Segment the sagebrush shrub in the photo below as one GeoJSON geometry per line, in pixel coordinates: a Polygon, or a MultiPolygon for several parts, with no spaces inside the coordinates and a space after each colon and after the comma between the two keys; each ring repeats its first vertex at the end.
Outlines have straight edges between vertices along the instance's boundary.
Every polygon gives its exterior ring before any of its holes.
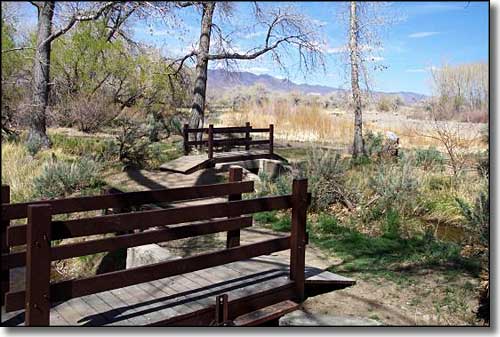
{"type": "Polygon", "coordinates": [[[35,156],[41,149],[43,146],[43,141],[41,137],[37,134],[36,133],[30,136],[26,142],[26,148],[28,152],[31,156],[35,156]]]}
{"type": "Polygon", "coordinates": [[[410,160],[406,160],[399,163],[382,162],[378,164],[376,171],[369,181],[368,186],[378,198],[375,203],[383,210],[387,211],[392,209],[399,212],[400,215],[409,217],[414,214],[417,209],[420,183],[416,176],[413,164],[410,160]]]}
{"type": "Polygon", "coordinates": [[[476,198],[473,205],[470,204],[459,198],[455,198],[458,204],[461,212],[466,221],[466,228],[472,233],[474,237],[472,241],[479,242],[488,247],[489,237],[489,214],[490,212],[488,191],[482,191],[476,198]]]}
{"type": "Polygon", "coordinates": [[[384,139],[384,137],[382,133],[375,133],[370,130],[368,130],[365,135],[364,140],[364,146],[366,155],[371,156],[379,154],[383,151],[384,139]]]}
{"type": "Polygon", "coordinates": [[[312,194],[312,198],[311,209],[318,211],[325,210],[332,204],[336,202],[346,203],[350,203],[351,194],[347,186],[345,177],[347,166],[345,162],[340,158],[340,154],[329,151],[313,149],[308,152],[308,156],[303,169],[303,174],[308,178],[309,184],[309,190],[312,194]]]}
{"type": "Polygon", "coordinates": [[[95,187],[101,184],[100,178],[101,165],[91,159],[83,158],[80,161],[70,162],[55,160],[51,160],[45,163],[42,167],[40,175],[34,178],[34,197],[43,199],[63,197],[88,187],[95,187]]]}
{"type": "Polygon", "coordinates": [[[416,165],[420,166],[426,170],[429,170],[435,168],[442,170],[445,162],[445,159],[442,153],[436,149],[432,147],[426,149],[415,149],[415,161],[416,165]]]}

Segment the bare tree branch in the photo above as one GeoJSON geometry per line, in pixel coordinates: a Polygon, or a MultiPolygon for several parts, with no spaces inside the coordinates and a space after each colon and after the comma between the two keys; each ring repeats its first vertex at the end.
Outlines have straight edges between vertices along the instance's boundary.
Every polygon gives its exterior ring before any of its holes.
{"type": "Polygon", "coordinates": [[[68,23],[65,26],[54,32],[45,40],[41,43],[43,45],[51,42],[68,31],[78,22],[97,20],[103,13],[111,8],[116,2],[112,1],[104,4],[98,9],[97,9],[95,13],[91,14],[84,15],[75,13],[70,19],[68,23]]]}
{"type": "Polygon", "coordinates": [[[257,58],[258,57],[278,47],[281,43],[289,41],[294,38],[298,38],[298,36],[289,36],[289,37],[278,40],[273,45],[265,47],[255,52],[246,54],[234,53],[211,54],[207,56],[208,60],[234,59],[248,60],[257,58]]]}
{"type": "Polygon", "coordinates": [[[36,48],[25,46],[23,47],[19,47],[3,50],[2,49],[2,53],[6,53],[11,52],[18,51],[31,49],[35,49],[36,48]]]}
{"type": "Polygon", "coordinates": [[[175,75],[179,74],[186,60],[193,57],[197,55],[197,51],[191,51],[190,53],[182,57],[171,62],[170,66],[172,66],[179,62],[181,62],[180,63],[173,75],[175,75]]]}
{"type": "Polygon", "coordinates": [[[183,8],[192,6],[197,4],[197,2],[189,1],[180,1],[176,3],[176,5],[183,8]]]}

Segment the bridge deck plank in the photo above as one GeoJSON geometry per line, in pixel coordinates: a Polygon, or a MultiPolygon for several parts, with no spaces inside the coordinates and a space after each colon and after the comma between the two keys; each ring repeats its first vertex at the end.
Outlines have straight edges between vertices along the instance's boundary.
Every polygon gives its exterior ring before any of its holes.
{"type": "MultiPolygon", "coordinates": [[[[202,309],[214,305],[216,296],[225,293],[229,295],[229,301],[278,287],[288,283],[288,265],[279,260],[278,256],[269,255],[206,269],[131,286],[72,299],[62,303],[54,304],[51,310],[51,325],[105,325],[128,326],[145,325],[202,309]]],[[[308,277],[314,282],[346,282],[348,279],[330,273],[326,274],[314,269],[308,271],[308,277]]],[[[2,325],[24,325],[24,311],[5,313],[2,309],[2,325]]]]}

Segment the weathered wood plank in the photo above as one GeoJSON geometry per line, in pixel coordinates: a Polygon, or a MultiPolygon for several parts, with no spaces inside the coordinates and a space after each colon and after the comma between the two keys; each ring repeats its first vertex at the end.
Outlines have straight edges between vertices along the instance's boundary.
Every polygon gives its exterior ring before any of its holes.
{"type": "Polygon", "coordinates": [[[51,263],[50,265],[51,211],[51,206],[47,204],[40,204],[28,206],[27,244],[26,257],[26,303],[22,305],[25,306],[26,326],[48,326],[50,322],[50,293],[49,295],[51,263]]]}
{"type": "Polygon", "coordinates": [[[306,238],[306,225],[308,201],[307,186],[307,180],[305,179],[293,181],[293,197],[292,218],[290,260],[290,279],[294,280],[296,284],[297,295],[301,301],[305,298],[305,260],[306,238]]]}
{"type": "MultiPolygon", "coordinates": [[[[266,211],[291,208],[292,196],[278,196],[276,197],[264,197],[257,199],[252,199],[237,201],[208,204],[175,208],[163,210],[151,210],[131,213],[106,215],[95,217],[63,221],[52,221],[52,240],[74,237],[86,236],[98,234],[109,233],[139,229],[145,229],[157,226],[163,226],[187,222],[206,220],[214,218],[228,217],[232,217],[266,211]]],[[[7,236],[8,241],[11,246],[20,245],[25,243],[26,226],[15,226],[9,228],[7,236]]]]}
{"type": "Polygon", "coordinates": [[[191,187],[182,187],[178,188],[132,192],[117,193],[110,195],[105,195],[59,199],[12,204],[2,204],[2,221],[9,220],[18,219],[27,217],[27,205],[46,204],[52,205],[52,214],[58,214],[102,209],[109,208],[124,208],[151,203],[168,202],[222,196],[235,193],[244,193],[253,192],[254,186],[253,182],[249,182],[202,185],[191,187]]]}
{"type": "Polygon", "coordinates": [[[258,326],[265,322],[278,318],[297,309],[298,309],[299,305],[291,300],[286,300],[257,310],[243,315],[238,317],[234,321],[235,326],[258,326]]]}
{"type": "MultiPolygon", "coordinates": [[[[226,248],[236,247],[240,245],[240,228],[233,230],[229,230],[227,233],[226,244],[226,248]]],[[[242,181],[242,167],[231,167],[229,171],[229,182],[235,182],[242,181]]],[[[228,201],[234,201],[243,199],[241,193],[237,194],[232,194],[228,196],[228,201]]]]}
{"type": "MultiPolygon", "coordinates": [[[[256,256],[268,254],[272,252],[289,249],[290,247],[290,237],[283,237],[285,238],[273,239],[253,244],[236,247],[212,253],[208,253],[197,255],[179,260],[167,261],[129,269],[122,271],[118,271],[75,280],[64,281],[54,284],[50,287],[50,296],[53,301],[61,301],[94,293],[127,286],[180,274],[186,273],[227,263],[256,256]]],[[[20,309],[24,306],[25,296],[25,291],[20,291],[6,294],[6,311],[12,311],[20,309]]]]}
{"type": "MultiPolygon", "coordinates": [[[[252,216],[233,219],[211,221],[168,228],[118,236],[57,246],[52,248],[50,260],[54,261],[103,252],[138,246],[152,243],[163,242],[196,236],[228,231],[233,231],[240,228],[245,228],[252,225],[252,216]]],[[[1,271],[16,267],[24,266],[26,262],[26,252],[17,252],[15,253],[5,254],[1,256],[1,271]]]]}

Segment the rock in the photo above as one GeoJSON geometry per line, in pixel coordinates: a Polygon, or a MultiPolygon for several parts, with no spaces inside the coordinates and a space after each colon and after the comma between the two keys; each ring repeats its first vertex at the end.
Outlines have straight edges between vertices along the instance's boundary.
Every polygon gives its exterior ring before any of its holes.
{"type": "Polygon", "coordinates": [[[383,324],[373,319],[358,317],[354,317],[338,316],[322,314],[313,314],[305,312],[301,310],[296,310],[280,318],[279,323],[280,326],[374,326],[381,325],[383,324]]]}
{"type": "Polygon", "coordinates": [[[126,268],[132,268],[159,262],[181,258],[178,256],[176,256],[170,253],[167,249],[163,248],[156,244],[150,244],[141,246],[129,248],[127,249],[126,268]]]}

